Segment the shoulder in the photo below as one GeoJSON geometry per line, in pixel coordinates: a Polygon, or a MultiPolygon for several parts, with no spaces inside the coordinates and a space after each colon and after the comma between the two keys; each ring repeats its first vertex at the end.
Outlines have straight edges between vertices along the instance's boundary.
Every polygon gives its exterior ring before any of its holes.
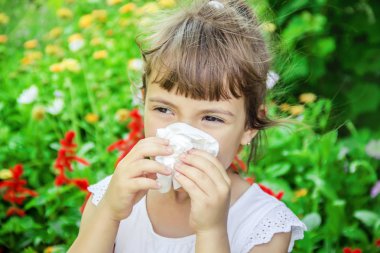
{"type": "Polygon", "coordinates": [[[232,239],[232,243],[235,244],[235,247],[240,249],[239,252],[246,253],[251,252],[255,253],[264,252],[291,252],[293,248],[295,240],[303,239],[304,233],[307,229],[304,223],[281,201],[266,193],[256,184],[253,184],[247,193],[243,195],[241,200],[231,213],[231,226],[234,227],[235,232],[232,239]],[[281,248],[284,250],[275,250],[281,248]]]}

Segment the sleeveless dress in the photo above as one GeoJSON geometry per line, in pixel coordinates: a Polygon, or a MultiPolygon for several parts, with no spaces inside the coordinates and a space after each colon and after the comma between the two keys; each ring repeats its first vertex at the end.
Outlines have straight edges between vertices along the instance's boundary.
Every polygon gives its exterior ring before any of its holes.
{"type": "MultiPolygon", "coordinates": [[[[275,233],[291,231],[291,239],[288,252],[292,251],[295,240],[303,239],[304,235],[304,231],[307,231],[306,225],[282,202],[262,190],[258,184],[254,183],[229,209],[227,224],[227,230],[231,253],[247,253],[256,245],[263,244],[269,242],[275,233]]],[[[115,253],[191,253],[195,252],[195,234],[184,237],[176,238],[163,237],[155,232],[149,218],[146,207],[146,195],[137,203],[136,203],[130,216],[120,222],[119,229],[115,241],[115,253]]],[[[88,187],[88,190],[93,194],[92,203],[97,206],[106,191],[112,176],[112,174],[97,183],[88,187]]]]}

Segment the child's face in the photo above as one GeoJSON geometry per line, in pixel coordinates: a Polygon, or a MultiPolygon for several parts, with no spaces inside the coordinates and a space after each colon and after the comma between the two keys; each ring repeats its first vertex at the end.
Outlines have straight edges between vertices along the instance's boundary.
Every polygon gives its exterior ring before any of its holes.
{"type": "Polygon", "coordinates": [[[217,157],[224,166],[225,170],[229,167],[235,156],[238,151],[240,145],[244,145],[251,141],[251,140],[258,131],[254,129],[244,131],[245,116],[244,101],[242,97],[238,99],[234,98],[227,100],[212,101],[200,100],[196,100],[180,95],[175,94],[175,87],[170,93],[156,84],[149,84],[146,95],[144,113],[144,125],[145,137],[150,137],[155,136],[157,128],[164,128],[172,123],[183,122],[199,129],[213,136],[220,143],[220,150],[217,157]],[[202,112],[206,110],[221,110],[232,113],[232,115],[224,114],[220,112],[202,112]]]}

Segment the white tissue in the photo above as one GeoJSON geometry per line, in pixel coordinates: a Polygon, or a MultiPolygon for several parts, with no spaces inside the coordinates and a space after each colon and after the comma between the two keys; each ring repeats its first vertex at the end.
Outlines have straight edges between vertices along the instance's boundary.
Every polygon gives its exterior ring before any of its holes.
{"type": "Polygon", "coordinates": [[[157,173],[157,180],[161,185],[160,192],[165,193],[169,191],[173,185],[173,187],[175,190],[181,187],[181,186],[173,176],[174,172],[174,164],[179,161],[180,161],[179,156],[184,153],[193,148],[203,150],[211,154],[216,157],[219,151],[219,144],[216,139],[207,133],[204,132],[185,123],[178,122],[170,125],[165,128],[157,129],[156,136],[162,138],[170,140],[170,145],[174,151],[172,155],[166,156],[156,156],[155,160],[164,165],[168,168],[172,170],[172,174],[168,176],[157,173]]]}

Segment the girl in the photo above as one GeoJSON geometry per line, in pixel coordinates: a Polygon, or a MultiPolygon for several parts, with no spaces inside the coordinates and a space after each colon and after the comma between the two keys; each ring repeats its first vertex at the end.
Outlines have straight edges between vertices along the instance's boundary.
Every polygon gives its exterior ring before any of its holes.
{"type": "MultiPolygon", "coordinates": [[[[147,252],[204,253],[223,252],[250,253],[270,252],[275,253],[291,252],[295,240],[302,239],[305,226],[284,203],[263,192],[257,184],[250,185],[229,167],[235,156],[243,147],[258,139],[263,129],[276,124],[265,116],[266,81],[269,68],[269,57],[254,14],[243,0],[195,1],[158,23],[158,28],[154,34],[146,39],[151,43],[151,49],[142,49],[145,65],[141,90],[143,95],[145,135],[118,164],[113,174],[88,188],[92,194],[85,208],[79,234],[68,252],[114,252],[141,253],[147,252]],[[155,137],[157,129],[176,122],[183,122],[210,134],[219,142],[220,148],[217,158],[201,150],[192,150],[183,156],[175,168],[177,180],[183,187],[163,194],[158,191],[160,187],[155,180],[157,173],[168,175],[172,172],[151,158],[173,154],[168,141],[155,137]]],[[[249,160],[256,149],[252,144],[249,160]]]]}

